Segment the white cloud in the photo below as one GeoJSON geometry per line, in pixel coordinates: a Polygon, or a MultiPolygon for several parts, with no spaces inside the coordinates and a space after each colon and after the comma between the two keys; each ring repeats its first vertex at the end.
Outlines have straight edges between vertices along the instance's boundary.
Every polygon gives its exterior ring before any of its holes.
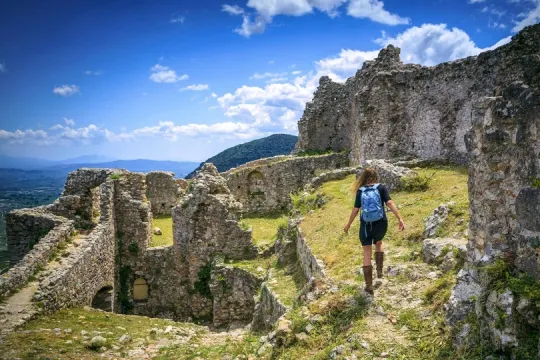
{"type": "Polygon", "coordinates": [[[276,78],[272,78],[268,80],[267,79],[267,83],[277,83],[286,81],[289,79],[286,77],[278,77],[276,78]]]}
{"type": "Polygon", "coordinates": [[[401,17],[395,14],[393,14],[384,9],[384,4],[382,1],[374,0],[351,0],[347,12],[351,16],[361,18],[367,18],[375,22],[378,22],[384,24],[390,25],[409,24],[410,19],[401,17]]]}
{"type": "Polygon", "coordinates": [[[348,7],[347,14],[354,17],[361,18],[366,18],[373,21],[389,25],[405,24],[409,24],[409,19],[391,13],[384,9],[384,3],[379,0],[274,0],[270,1],[266,0],[248,0],[246,6],[253,10],[250,14],[243,9],[237,6],[223,5],[222,10],[232,15],[241,15],[243,19],[242,25],[234,31],[245,37],[249,37],[254,34],[258,34],[263,33],[268,25],[272,22],[274,17],[279,15],[294,16],[301,16],[312,13],[316,10],[323,12],[332,18],[339,15],[339,8],[349,2],[348,7]]]}
{"type": "Polygon", "coordinates": [[[7,70],[5,64],[1,63],[0,64],[0,73],[5,73],[7,70]]]}
{"type": "Polygon", "coordinates": [[[236,5],[230,5],[224,4],[222,7],[222,11],[229,13],[231,15],[240,15],[244,14],[244,9],[236,5]]]}
{"type": "Polygon", "coordinates": [[[181,91],[187,91],[185,90],[196,91],[202,91],[210,89],[208,88],[210,87],[206,84],[192,84],[181,89],[181,91]]]}
{"type": "Polygon", "coordinates": [[[273,65],[275,62],[275,60],[272,60],[268,61],[268,64],[273,65]]]}
{"type": "Polygon", "coordinates": [[[213,92],[211,95],[211,97],[216,98],[217,98],[217,94],[213,92]]]}
{"type": "Polygon", "coordinates": [[[316,64],[318,72],[326,74],[336,81],[343,81],[348,77],[352,75],[360,68],[366,60],[371,60],[377,57],[379,50],[371,51],[363,51],[346,49],[342,49],[338,56],[324,59],[317,61],[316,64]]]}
{"type": "Polygon", "coordinates": [[[175,16],[177,17],[173,17],[170,21],[170,23],[179,23],[183,24],[185,20],[185,16],[175,16]]]}
{"type": "Polygon", "coordinates": [[[67,126],[69,126],[73,127],[75,125],[75,121],[72,119],[64,118],[64,121],[67,126]]]}
{"type": "Polygon", "coordinates": [[[533,6],[528,13],[522,14],[523,19],[517,22],[516,23],[512,30],[513,32],[517,32],[523,29],[524,27],[535,24],[540,22],[540,0],[533,0],[533,6]]]}
{"type": "Polygon", "coordinates": [[[54,88],[53,89],[53,93],[66,97],[71,96],[77,93],[80,93],[80,88],[76,85],[61,85],[63,86],[58,86],[54,88]]]}
{"type": "Polygon", "coordinates": [[[471,4],[482,3],[486,1],[487,0],[468,0],[468,3],[471,4]]]}
{"type": "Polygon", "coordinates": [[[303,72],[298,70],[296,71],[292,71],[291,74],[294,75],[298,75],[302,73],[303,72]]]}
{"type": "Polygon", "coordinates": [[[282,77],[288,74],[286,73],[288,72],[275,73],[268,72],[264,73],[256,73],[250,77],[250,80],[257,80],[261,79],[270,78],[282,77]]]}
{"type": "Polygon", "coordinates": [[[88,75],[99,76],[103,74],[104,73],[100,70],[96,71],[90,70],[88,70],[83,74],[88,75]]]}
{"type": "Polygon", "coordinates": [[[149,79],[157,83],[173,83],[184,80],[186,80],[190,77],[186,74],[180,76],[173,70],[166,66],[164,66],[157,64],[150,69],[151,73],[149,79]]]}

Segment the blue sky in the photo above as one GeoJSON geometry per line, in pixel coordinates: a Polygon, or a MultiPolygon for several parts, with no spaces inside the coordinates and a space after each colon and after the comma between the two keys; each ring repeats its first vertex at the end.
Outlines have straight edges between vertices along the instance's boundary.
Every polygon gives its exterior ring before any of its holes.
{"type": "Polygon", "coordinates": [[[0,154],[61,159],[96,153],[122,159],[140,158],[201,161],[230,146],[274,133],[298,133],[296,124],[317,86],[320,76],[329,75],[336,81],[343,81],[389,43],[402,47],[402,61],[430,65],[472,55],[505,43],[523,27],[540,21],[540,0],[236,0],[232,1],[70,0],[29,1],[25,0],[5,0],[0,2],[0,154]]]}

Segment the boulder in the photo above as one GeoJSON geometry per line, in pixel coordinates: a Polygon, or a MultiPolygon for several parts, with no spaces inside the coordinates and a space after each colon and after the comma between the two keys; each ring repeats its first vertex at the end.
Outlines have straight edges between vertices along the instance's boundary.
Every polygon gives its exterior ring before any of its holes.
{"type": "Polygon", "coordinates": [[[444,223],[447,218],[450,211],[451,206],[455,205],[455,202],[450,202],[446,204],[441,204],[440,206],[433,210],[432,215],[428,217],[424,220],[425,222],[425,229],[424,236],[427,238],[431,238],[435,236],[438,228],[444,223]]]}
{"type": "Polygon", "coordinates": [[[162,232],[160,228],[159,227],[155,227],[153,230],[153,233],[156,235],[162,235],[162,232]]]}
{"type": "Polygon", "coordinates": [[[439,264],[443,262],[445,256],[448,254],[453,257],[454,249],[458,249],[458,258],[465,258],[466,251],[466,247],[467,239],[437,238],[434,239],[428,239],[424,240],[422,248],[422,255],[424,262],[432,264],[433,263],[439,264]]]}

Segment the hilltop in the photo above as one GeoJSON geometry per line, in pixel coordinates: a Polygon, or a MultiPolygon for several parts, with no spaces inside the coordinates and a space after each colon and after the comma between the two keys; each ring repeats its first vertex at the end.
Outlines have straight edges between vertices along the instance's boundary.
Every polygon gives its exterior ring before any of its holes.
{"type": "Polygon", "coordinates": [[[264,138],[255,140],[229,148],[210,158],[203,162],[192,172],[185,177],[192,178],[196,172],[201,168],[204,163],[213,163],[220,173],[251,161],[274,156],[289,154],[294,148],[298,139],[297,136],[282,134],[275,134],[264,138]]]}

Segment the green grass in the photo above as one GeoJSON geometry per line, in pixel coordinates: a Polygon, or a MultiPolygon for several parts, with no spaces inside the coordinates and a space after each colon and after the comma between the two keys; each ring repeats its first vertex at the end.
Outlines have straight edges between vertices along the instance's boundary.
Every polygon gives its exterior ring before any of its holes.
{"type": "Polygon", "coordinates": [[[261,249],[265,249],[274,243],[277,239],[277,230],[280,226],[287,225],[288,217],[284,214],[275,214],[263,217],[254,215],[245,217],[240,221],[243,226],[252,227],[252,236],[254,244],[261,249]]]}
{"type": "Polygon", "coordinates": [[[127,316],[86,309],[70,309],[68,310],[61,310],[51,315],[42,315],[38,318],[27,323],[22,330],[10,334],[0,345],[0,358],[7,359],[21,358],[26,359],[93,359],[100,358],[99,352],[89,349],[82,339],[81,330],[87,331],[90,338],[94,336],[91,331],[100,331],[107,340],[105,347],[109,349],[114,345],[121,347],[119,351],[124,357],[129,347],[134,347],[136,343],[147,344],[156,341],[158,337],[171,339],[171,335],[150,335],[149,331],[152,327],[164,330],[169,325],[181,328],[192,329],[198,334],[204,333],[204,329],[193,324],[179,323],[168,320],[135,316],[127,316]],[[132,341],[125,345],[119,344],[117,340],[124,334],[131,335],[132,341]],[[52,330],[56,328],[62,329],[58,335],[52,330]],[[72,329],[71,333],[65,333],[65,329],[72,329]]]}
{"type": "MultiPolygon", "coordinates": [[[[329,202],[323,208],[306,215],[300,226],[310,246],[317,257],[325,262],[328,274],[338,280],[347,280],[351,278],[351,270],[362,263],[362,249],[358,238],[359,220],[355,220],[347,236],[342,230],[349,217],[354,201],[354,195],[351,191],[351,186],[354,181],[354,174],[343,180],[328,182],[322,185],[320,191],[329,198],[329,202]]],[[[423,239],[424,225],[424,218],[430,215],[434,209],[442,203],[456,201],[456,208],[460,210],[459,214],[453,221],[463,218],[463,228],[467,227],[469,213],[461,210],[468,208],[467,177],[466,169],[459,167],[445,167],[416,170],[422,176],[429,176],[435,172],[427,191],[405,192],[391,192],[391,196],[398,207],[407,227],[403,232],[398,230],[397,222],[393,214],[388,211],[389,227],[385,240],[387,246],[402,246],[419,250],[423,239]]],[[[446,232],[451,232],[454,228],[449,224],[440,235],[444,236],[446,232]]]]}
{"type": "Polygon", "coordinates": [[[173,243],[172,215],[161,215],[159,216],[155,216],[152,221],[152,232],[155,227],[159,227],[162,231],[162,235],[157,235],[153,234],[152,239],[149,245],[150,247],[167,246],[171,246],[173,243]]]}

